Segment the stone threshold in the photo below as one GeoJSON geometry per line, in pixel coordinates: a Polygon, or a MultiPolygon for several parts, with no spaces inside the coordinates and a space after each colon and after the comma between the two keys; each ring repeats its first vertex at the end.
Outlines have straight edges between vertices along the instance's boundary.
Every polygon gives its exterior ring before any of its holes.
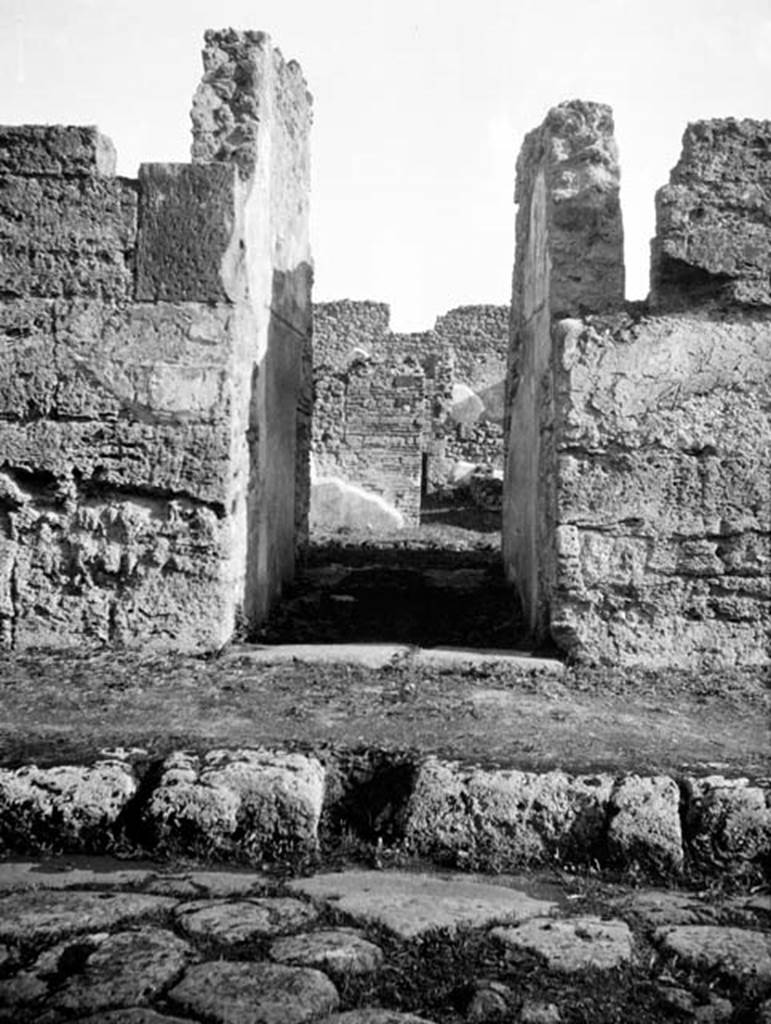
{"type": "Polygon", "coordinates": [[[323,862],[346,844],[369,847],[377,858],[416,857],[435,864],[476,871],[513,871],[540,866],[569,865],[667,880],[733,875],[754,882],[768,874],[771,857],[771,785],[717,775],[568,774],[560,769],[540,772],[483,768],[440,759],[381,751],[340,750],[316,755],[264,748],[215,749],[201,755],[180,749],[159,760],[147,760],[142,750],[105,749],[91,764],[0,769],[0,852],[9,855],[57,852],[100,854],[127,851],[134,857],[185,857],[284,867],[323,862]]]}
{"type": "Polygon", "coordinates": [[[224,659],[247,660],[254,664],[267,666],[290,663],[358,665],[365,668],[379,669],[400,664],[410,664],[424,667],[461,669],[472,666],[542,672],[560,675],[565,672],[565,663],[557,658],[537,656],[531,652],[517,650],[450,647],[423,648],[405,644],[373,643],[303,643],[270,645],[248,644],[232,645],[224,655],[224,659]]]}

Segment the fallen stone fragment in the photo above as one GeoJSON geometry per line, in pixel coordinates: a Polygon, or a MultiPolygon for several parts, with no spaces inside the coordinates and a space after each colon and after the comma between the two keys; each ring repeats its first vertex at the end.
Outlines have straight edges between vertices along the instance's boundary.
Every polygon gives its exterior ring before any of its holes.
{"type": "Polygon", "coordinates": [[[701,924],[714,922],[718,916],[717,908],[692,894],[668,890],[642,890],[628,895],[614,901],[613,905],[616,911],[625,916],[629,914],[640,919],[649,927],[656,927],[664,925],[701,924]]]}
{"type": "Polygon", "coordinates": [[[54,940],[69,935],[133,924],[163,915],[176,905],[176,901],[156,896],[133,893],[92,892],[72,891],[37,891],[19,892],[0,898],[0,941],[24,942],[31,940],[54,940]]]}
{"type": "Polygon", "coordinates": [[[381,1008],[363,1008],[334,1014],[324,1019],[320,1024],[435,1024],[430,1020],[410,1014],[381,1008]]]}
{"type": "Polygon", "coordinates": [[[145,928],[136,931],[115,933],[106,938],[87,959],[82,972],[69,979],[50,999],[50,1005],[71,1012],[94,1012],[119,1005],[139,1005],[150,1002],[178,977],[183,968],[195,957],[194,949],[171,932],[155,928],[145,928]]]}
{"type": "Polygon", "coordinates": [[[112,830],[121,812],[136,792],[137,782],[130,765],[120,761],[111,760],[98,762],[90,766],[63,766],[41,769],[32,764],[15,770],[0,769],[0,850],[29,850],[54,848],[82,852],[104,852],[113,840],[112,830]]]}
{"type": "Polygon", "coordinates": [[[290,882],[290,889],[325,903],[360,921],[373,922],[383,925],[404,939],[411,939],[433,929],[454,929],[460,926],[481,927],[496,921],[517,922],[548,913],[555,907],[554,903],[533,898],[518,890],[468,880],[463,875],[437,876],[394,871],[349,871],[319,875],[290,882]]]}
{"type": "Polygon", "coordinates": [[[134,1007],[107,1011],[102,1011],[92,1016],[78,1018],[73,1024],[189,1024],[189,1019],[184,1019],[174,1016],[162,1015],[146,1007],[134,1007]]]}
{"type": "Polygon", "coordinates": [[[680,794],[677,784],[668,776],[644,777],[633,775],[623,780],[613,792],[610,802],[611,817],[607,836],[608,850],[611,860],[623,868],[636,864],[657,874],[667,875],[681,870],[684,858],[679,810],[680,794]]]}
{"type": "Polygon", "coordinates": [[[210,871],[194,871],[182,874],[154,876],[146,887],[146,891],[160,895],[182,898],[221,898],[261,893],[267,885],[266,875],[252,872],[210,871]]]}
{"type": "Polygon", "coordinates": [[[550,1003],[533,1000],[526,1000],[521,1007],[519,1018],[519,1024],[560,1024],[562,1018],[558,1008],[554,1003],[550,1003]]]}
{"type": "Polygon", "coordinates": [[[566,974],[591,968],[602,970],[611,969],[631,960],[633,953],[633,941],[631,932],[625,922],[618,920],[602,920],[594,915],[567,919],[535,918],[516,927],[496,927],[490,934],[507,946],[536,953],[544,957],[549,968],[566,974]]]}
{"type": "Polygon", "coordinates": [[[188,856],[193,850],[208,855],[248,854],[256,858],[277,859],[317,848],[318,826],[323,801],[325,772],[319,761],[302,755],[260,750],[214,750],[201,759],[194,755],[178,752],[165,759],[161,781],[149,800],[146,812],[146,824],[154,832],[158,846],[166,850],[183,849],[188,856]]]}
{"type": "Polygon", "coordinates": [[[468,769],[429,757],[420,768],[406,812],[405,840],[421,856],[440,856],[471,868],[503,871],[554,860],[591,860],[596,856],[603,839],[608,803],[613,786],[610,776],[570,776],[560,771],[540,773],[505,770],[468,769]]]}
{"type": "Polygon", "coordinates": [[[716,970],[733,980],[746,982],[754,978],[762,983],[771,983],[771,936],[763,932],[710,925],[685,925],[658,928],[654,937],[666,952],[676,954],[684,963],[697,969],[716,970]]]}
{"type": "Polygon", "coordinates": [[[299,643],[263,646],[236,646],[224,656],[228,659],[251,664],[269,665],[301,663],[316,664],[343,664],[356,665],[372,669],[381,669],[390,665],[395,661],[406,658],[411,652],[409,645],[377,643],[343,644],[323,643],[319,644],[299,643]]]}
{"type": "Polygon", "coordinates": [[[358,975],[373,972],[383,963],[383,953],[379,946],[365,939],[361,932],[351,929],[330,929],[315,932],[296,935],[281,939],[272,944],[269,951],[272,959],[278,962],[298,966],[313,967],[335,976],[358,975]]]}
{"type": "Polygon", "coordinates": [[[180,906],[176,914],[179,925],[189,935],[231,946],[259,938],[279,935],[307,927],[317,919],[319,913],[309,904],[295,899],[282,897],[272,898],[268,897],[236,902],[198,901],[180,906]]]}
{"type": "Polygon", "coordinates": [[[313,969],[288,967],[276,964],[217,961],[204,963],[190,968],[181,981],[167,994],[171,1003],[178,1008],[219,1024],[296,1024],[331,1013],[338,1008],[339,999],[336,988],[324,974],[313,969]]]}
{"type": "Polygon", "coordinates": [[[733,1005],[730,1000],[712,995],[709,1003],[696,1008],[694,1012],[694,1018],[697,1024],[725,1024],[733,1019],[734,1009],[733,1005]]]}
{"type": "Polygon", "coordinates": [[[0,863],[0,892],[35,889],[72,889],[95,885],[101,888],[137,888],[153,876],[152,870],[125,868],[104,871],[87,868],[68,868],[64,870],[47,870],[40,863],[33,861],[0,863]]]}
{"type": "Polygon", "coordinates": [[[742,870],[746,865],[771,854],[771,791],[750,784],[746,778],[730,779],[720,776],[712,776],[701,779],[690,779],[686,782],[689,799],[686,820],[686,828],[691,854],[698,865],[708,871],[734,872],[742,870]]]}
{"type": "Polygon", "coordinates": [[[513,994],[509,988],[502,983],[494,981],[479,982],[475,988],[466,1011],[466,1019],[473,1024],[485,1024],[489,1021],[502,1020],[509,1012],[513,994]]]}

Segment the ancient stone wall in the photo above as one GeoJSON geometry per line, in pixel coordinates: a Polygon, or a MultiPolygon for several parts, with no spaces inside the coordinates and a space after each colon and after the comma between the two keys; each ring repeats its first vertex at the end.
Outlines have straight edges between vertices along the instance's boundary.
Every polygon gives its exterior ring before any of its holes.
{"type": "Polygon", "coordinates": [[[464,463],[470,467],[482,464],[501,471],[503,467],[503,428],[510,311],[509,306],[480,305],[458,307],[437,318],[434,331],[449,346],[454,356],[453,383],[453,399],[445,432],[444,460],[451,472],[458,472],[455,468],[464,463]]]}
{"type": "MultiPolygon", "coordinates": [[[[438,318],[434,330],[404,334],[390,331],[388,306],[380,303],[345,300],[314,305],[314,351],[317,406],[334,408],[333,395],[343,388],[341,375],[351,363],[364,356],[393,365],[404,359],[418,360],[424,373],[428,421],[423,432],[426,479],[423,486],[443,487],[470,474],[475,466],[482,464],[503,470],[503,439],[502,428],[510,307],[488,305],[459,307],[438,318]]],[[[337,436],[343,429],[339,412],[332,416],[321,411],[314,430],[314,463],[330,473],[340,447],[337,436]]],[[[355,477],[348,482],[362,484],[355,477]]]]}
{"type": "Polygon", "coordinates": [[[0,129],[0,617],[4,644],[20,647],[121,641],[149,646],[212,649],[227,641],[241,612],[257,621],[293,571],[295,506],[302,513],[307,476],[296,437],[309,412],[310,263],[307,242],[307,136],[311,111],[301,74],[259,33],[206,33],[205,78],[194,102],[194,165],[143,165],[137,182],[115,178],[112,144],[93,128],[25,127],[0,129]]]}
{"type": "Polygon", "coordinates": [[[311,524],[314,529],[369,526],[372,530],[420,524],[422,460],[428,428],[429,389],[421,365],[415,360],[396,360],[381,361],[362,358],[351,363],[347,369],[325,375],[317,381],[313,455],[314,477],[311,524]]]}
{"type": "MultiPolygon", "coordinates": [[[[532,190],[531,134],[520,159],[518,239],[510,381],[513,398],[505,494],[504,538],[507,570],[518,587],[534,629],[577,658],[657,665],[695,666],[701,663],[766,663],[771,635],[771,432],[768,408],[771,385],[771,309],[746,304],[746,294],[723,289],[720,304],[705,305],[700,255],[719,239],[730,220],[715,212],[716,235],[711,242],[703,235],[691,276],[685,250],[677,276],[677,313],[654,315],[639,306],[608,314],[618,302],[618,275],[603,277],[601,264],[588,292],[598,316],[586,315],[589,304],[575,292],[571,311],[563,289],[553,294],[555,260],[572,251],[569,243],[557,254],[551,244],[558,198],[548,198],[548,172],[532,190]]],[[[688,143],[678,170],[717,212],[722,204],[722,184],[711,168],[724,165],[719,151],[725,143],[739,164],[733,122],[691,126],[685,138],[710,139],[709,152],[688,157],[688,143]]],[[[586,194],[592,209],[615,176],[610,165],[601,163],[598,185],[586,194]]],[[[655,282],[671,224],[683,219],[670,207],[664,236],[653,243],[655,282]]],[[[594,122],[601,136],[591,152],[609,152],[610,124],[600,108],[594,122]]],[[[552,150],[564,154],[575,148],[575,124],[560,117],[567,134],[552,150]]],[[[670,303],[672,277],[653,300],[659,306],[670,303]]],[[[685,220],[692,209],[692,191],[673,194],[683,199],[685,220]]],[[[750,132],[744,124],[745,139],[757,139],[767,127],[750,132]]],[[[733,216],[734,202],[730,190],[724,200],[733,216]]],[[[588,248],[580,266],[593,265],[588,248]]],[[[748,143],[748,160],[754,160],[754,145],[748,143]]],[[[576,208],[573,225],[583,223],[576,208]]]]}

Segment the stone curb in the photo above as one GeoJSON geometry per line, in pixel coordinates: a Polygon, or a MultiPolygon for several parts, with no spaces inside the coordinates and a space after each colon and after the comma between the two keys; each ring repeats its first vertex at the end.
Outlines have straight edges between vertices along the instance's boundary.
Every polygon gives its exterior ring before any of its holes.
{"type": "Polygon", "coordinates": [[[399,762],[399,785],[387,754],[365,780],[340,759],[325,765],[317,756],[262,749],[213,750],[201,757],[181,750],[142,770],[119,751],[90,765],[0,769],[0,853],[64,852],[97,854],[128,848],[138,854],[193,856],[254,863],[286,862],[334,851],[342,834],[382,847],[385,842],[404,853],[474,871],[509,871],[556,864],[589,865],[661,878],[730,873],[771,876],[771,788],[741,779],[597,774],[571,775],[561,771],[529,772],[512,769],[486,769],[428,758],[399,762]]]}

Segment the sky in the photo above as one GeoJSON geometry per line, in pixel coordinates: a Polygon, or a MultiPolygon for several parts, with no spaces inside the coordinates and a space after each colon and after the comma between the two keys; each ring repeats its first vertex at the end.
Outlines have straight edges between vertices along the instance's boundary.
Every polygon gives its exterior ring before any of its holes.
{"type": "Polygon", "coordinates": [[[457,305],[509,302],[514,243],[513,189],[516,157],[524,134],[540,123],[551,106],[573,97],[612,105],[621,160],[628,299],[641,299],[647,293],[649,241],[654,231],[654,194],[677,160],[686,122],[707,117],[771,118],[771,3],[767,0],[405,0],[53,0],[0,0],[0,123],[95,124],[116,143],[119,174],[134,177],[141,162],[189,160],[191,98],[200,77],[203,30],[230,26],[267,31],[286,58],[299,60],[313,96],[311,232],[315,266],[314,299],[372,299],[390,303],[395,330],[419,330],[431,327],[437,315],[457,305]]]}

